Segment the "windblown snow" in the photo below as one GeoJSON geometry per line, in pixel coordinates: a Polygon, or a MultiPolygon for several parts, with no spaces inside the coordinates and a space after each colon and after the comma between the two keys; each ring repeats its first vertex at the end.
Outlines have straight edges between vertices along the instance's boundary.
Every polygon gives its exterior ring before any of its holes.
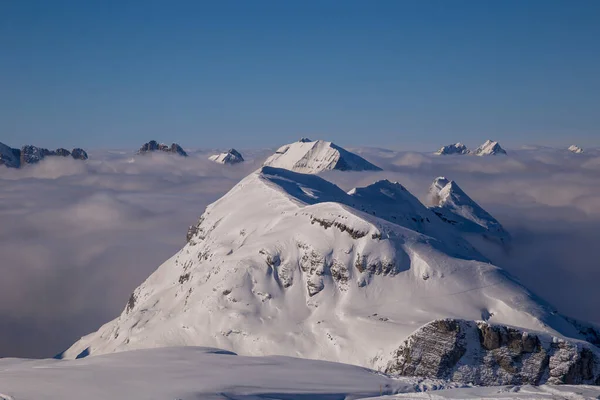
{"type": "Polygon", "coordinates": [[[121,315],[76,343],[61,355],[66,358],[164,346],[206,346],[222,348],[244,355],[285,355],[342,362],[377,368],[385,367],[400,344],[416,329],[437,318],[460,318],[521,327],[554,335],[582,338],[580,330],[498,268],[492,265],[461,237],[461,232],[423,205],[400,184],[384,181],[346,193],[321,177],[270,167],[264,167],[245,178],[223,197],[208,207],[198,223],[190,229],[189,242],[135,290],[121,315]]]}
{"type": "Polygon", "coordinates": [[[316,174],[325,170],[362,171],[370,170],[375,171],[382,170],[361,157],[342,148],[330,142],[320,140],[312,141],[309,139],[303,138],[297,142],[280,147],[275,153],[265,161],[264,166],[268,166],[287,169],[298,172],[305,173],[316,174]]]}

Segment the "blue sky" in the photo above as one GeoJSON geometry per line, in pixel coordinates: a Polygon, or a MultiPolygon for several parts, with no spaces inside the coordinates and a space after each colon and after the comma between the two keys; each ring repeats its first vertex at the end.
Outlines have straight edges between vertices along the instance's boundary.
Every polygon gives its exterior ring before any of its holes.
{"type": "Polygon", "coordinates": [[[306,136],[333,140],[343,145],[387,146],[402,149],[430,150],[458,140],[474,146],[491,137],[508,147],[531,143],[561,146],[572,142],[600,147],[600,1],[507,0],[499,1],[293,1],[126,1],[0,0],[0,141],[15,146],[30,143],[46,146],[135,147],[148,140],[177,141],[185,147],[271,147],[306,136]]]}

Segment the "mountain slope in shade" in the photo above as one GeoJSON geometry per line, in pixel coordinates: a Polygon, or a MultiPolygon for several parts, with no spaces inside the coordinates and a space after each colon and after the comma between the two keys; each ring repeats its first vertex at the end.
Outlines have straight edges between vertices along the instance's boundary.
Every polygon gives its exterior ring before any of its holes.
{"type": "Polygon", "coordinates": [[[487,140],[484,144],[477,148],[473,153],[478,156],[497,155],[506,155],[507,153],[500,145],[499,143],[495,141],[487,140]]]}
{"type": "Polygon", "coordinates": [[[453,144],[445,146],[444,146],[434,154],[437,155],[463,155],[470,154],[470,150],[463,144],[461,143],[455,143],[457,144],[453,144]]]}
{"type": "Polygon", "coordinates": [[[580,147],[576,145],[572,145],[567,149],[571,152],[576,154],[580,154],[584,153],[584,150],[580,147]]]}
{"type": "Polygon", "coordinates": [[[511,239],[510,235],[497,220],[474,201],[454,182],[443,177],[437,177],[430,187],[429,193],[429,197],[432,204],[430,208],[437,216],[463,233],[470,235],[470,234],[479,235],[489,240],[495,241],[501,244],[509,244],[511,239]]]}
{"type": "Polygon", "coordinates": [[[244,161],[243,156],[239,152],[232,148],[225,152],[218,154],[213,155],[209,157],[210,160],[221,164],[228,164],[230,165],[239,163],[244,161]]]}
{"type": "Polygon", "coordinates": [[[62,354],[65,359],[142,348],[181,345],[199,345],[223,348],[247,355],[280,354],[344,362],[366,366],[387,364],[393,351],[416,329],[433,320],[441,318],[484,319],[492,323],[519,326],[532,330],[574,337],[582,336],[572,324],[513,280],[502,270],[488,263],[456,233],[455,243],[445,240],[450,228],[424,207],[414,203],[413,196],[398,184],[384,181],[346,193],[334,185],[314,175],[300,174],[284,169],[264,167],[244,179],[222,198],[210,205],[190,233],[188,244],[160,267],[134,291],[122,314],[93,333],[83,338],[62,354]]]}
{"type": "Polygon", "coordinates": [[[20,153],[19,149],[14,149],[0,142],[0,165],[4,165],[9,168],[19,168],[20,164],[20,153]]]}
{"type": "Polygon", "coordinates": [[[375,172],[382,169],[372,164],[361,157],[342,148],[330,142],[320,140],[314,141],[310,141],[310,139],[303,138],[297,142],[283,146],[277,150],[274,154],[265,161],[264,166],[268,166],[287,169],[298,172],[305,173],[316,174],[325,170],[362,171],[370,170],[375,172]]]}

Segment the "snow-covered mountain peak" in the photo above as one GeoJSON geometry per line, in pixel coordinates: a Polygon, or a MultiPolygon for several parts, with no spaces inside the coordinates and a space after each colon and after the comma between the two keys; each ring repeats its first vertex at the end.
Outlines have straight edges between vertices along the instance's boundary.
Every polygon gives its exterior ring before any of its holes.
{"type": "Polygon", "coordinates": [[[482,235],[484,238],[496,241],[502,244],[508,244],[510,241],[510,235],[495,218],[486,211],[467,195],[455,182],[444,177],[438,177],[433,182],[430,188],[429,194],[429,198],[432,205],[431,210],[444,221],[467,235],[472,234],[482,235]]]}
{"type": "Polygon", "coordinates": [[[456,154],[459,155],[463,155],[470,154],[470,150],[463,144],[459,142],[460,143],[452,144],[443,147],[434,154],[439,155],[452,155],[456,154]]]}
{"type": "Polygon", "coordinates": [[[297,142],[282,146],[270,157],[265,161],[264,165],[292,170],[298,172],[316,174],[325,170],[361,171],[368,170],[381,170],[380,168],[372,164],[361,157],[342,148],[330,142],[320,140],[314,141],[304,138],[297,142]]]}
{"type": "Polygon", "coordinates": [[[576,145],[572,145],[567,149],[573,153],[578,154],[580,154],[584,153],[584,149],[576,145]]]}
{"type": "Polygon", "coordinates": [[[487,140],[484,144],[477,148],[473,153],[478,156],[497,155],[506,155],[507,153],[500,145],[497,141],[487,140]]]}
{"type": "Polygon", "coordinates": [[[199,345],[217,347],[249,355],[282,354],[346,362],[366,366],[387,365],[395,349],[417,328],[439,318],[485,319],[491,323],[519,326],[533,330],[578,337],[580,329],[556,313],[501,270],[485,261],[456,231],[423,205],[399,183],[381,181],[346,193],[335,185],[315,175],[303,174],[280,168],[264,167],[245,178],[221,198],[209,206],[188,235],[188,243],[134,291],[121,315],[75,344],[62,355],[67,358],[141,348],[180,345],[199,345]]]}
{"type": "Polygon", "coordinates": [[[218,154],[213,155],[209,157],[210,160],[218,163],[225,164],[236,164],[244,161],[243,157],[236,149],[231,148],[225,152],[218,154]]]}

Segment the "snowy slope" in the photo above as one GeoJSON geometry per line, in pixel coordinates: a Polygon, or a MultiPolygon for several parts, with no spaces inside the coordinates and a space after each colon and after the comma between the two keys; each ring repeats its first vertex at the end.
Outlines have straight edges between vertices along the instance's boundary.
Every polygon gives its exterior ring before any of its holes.
{"type": "Polygon", "coordinates": [[[567,149],[571,152],[576,154],[580,154],[584,153],[584,150],[580,147],[576,145],[572,145],[567,149]]]}
{"type": "Polygon", "coordinates": [[[210,205],[190,234],[189,244],[162,265],[135,290],[121,315],[73,345],[62,355],[69,359],[88,352],[92,355],[141,348],[180,345],[199,345],[223,348],[247,355],[280,354],[344,362],[366,366],[380,365],[387,362],[392,351],[417,328],[437,318],[487,319],[491,323],[506,324],[575,337],[580,335],[571,324],[496,267],[488,263],[456,233],[453,243],[447,238],[450,228],[424,207],[413,203],[412,196],[398,185],[383,181],[347,194],[336,186],[314,175],[299,174],[283,169],[264,167],[244,179],[222,198],[210,205]],[[432,234],[418,233],[415,228],[432,234]],[[366,203],[378,209],[367,209],[366,203]],[[394,210],[394,197],[399,205],[394,210]]]}
{"type": "Polygon", "coordinates": [[[464,144],[460,143],[455,143],[457,144],[453,144],[445,146],[444,146],[439,150],[434,154],[436,155],[463,155],[470,154],[470,152],[464,144]]]}
{"type": "Polygon", "coordinates": [[[298,172],[316,174],[325,170],[341,170],[348,171],[381,170],[380,168],[370,163],[361,157],[342,148],[330,142],[320,140],[314,141],[304,138],[297,142],[283,146],[277,150],[274,154],[265,161],[264,166],[269,166],[288,169],[298,172]]]}
{"type": "Polygon", "coordinates": [[[244,161],[244,159],[239,152],[232,148],[225,152],[218,154],[213,155],[209,157],[210,160],[221,164],[236,164],[244,161]]]}
{"type": "Polygon", "coordinates": [[[434,384],[414,379],[393,379],[373,371],[355,366],[285,357],[244,357],[216,349],[189,347],[185,348],[169,348],[133,351],[73,361],[0,359],[0,399],[71,400],[105,400],[109,399],[144,400],[240,399],[248,400],[269,399],[350,399],[402,392],[413,392],[416,388],[434,384]]]}
{"type": "Polygon", "coordinates": [[[477,148],[473,153],[478,156],[497,155],[506,155],[507,153],[500,145],[497,141],[487,140],[484,144],[477,148]]]}
{"type": "Polygon", "coordinates": [[[482,208],[465,193],[455,182],[442,177],[437,177],[434,181],[430,188],[429,194],[432,205],[431,210],[445,222],[453,226],[462,232],[469,235],[480,235],[486,239],[495,241],[501,244],[508,244],[510,241],[510,235],[495,218],[482,208]]]}

